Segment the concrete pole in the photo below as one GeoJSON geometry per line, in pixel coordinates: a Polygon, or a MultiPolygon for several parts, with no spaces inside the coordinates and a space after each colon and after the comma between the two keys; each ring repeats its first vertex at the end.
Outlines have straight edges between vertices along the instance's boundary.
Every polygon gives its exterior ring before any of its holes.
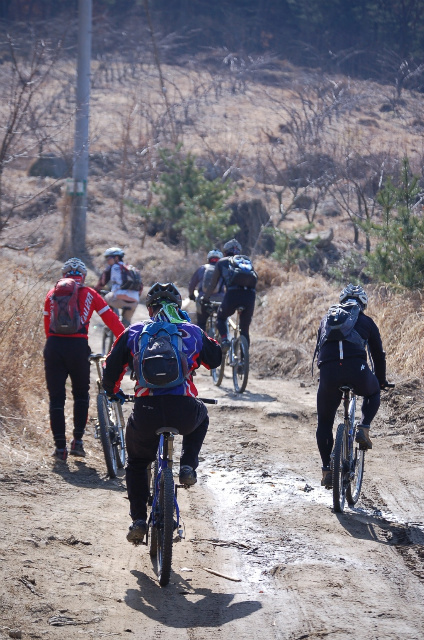
{"type": "Polygon", "coordinates": [[[73,255],[79,257],[86,257],[86,225],[87,191],[89,148],[89,117],[91,49],[92,15],[92,0],[78,0],[78,49],[77,72],[76,103],[76,116],[73,167],[73,183],[71,237],[73,255]]]}

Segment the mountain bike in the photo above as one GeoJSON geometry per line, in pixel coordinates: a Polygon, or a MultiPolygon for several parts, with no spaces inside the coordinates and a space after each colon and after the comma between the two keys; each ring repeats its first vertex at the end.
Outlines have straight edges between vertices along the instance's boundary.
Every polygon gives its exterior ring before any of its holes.
{"type": "MultiPolygon", "coordinates": [[[[115,340],[112,330],[104,324],[102,335],[102,353],[105,357],[109,353],[115,340]]],[[[123,312],[128,308],[117,309],[110,307],[113,312],[117,315],[122,323],[123,312]]],[[[101,290],[100,292],[102,296],[110,292],[107,290],[101,290]]]]}
{"type": "MultiPolygon", "coordinates": [[[[108,473],[111,478],[116,478],[118,469],[122,469],[125,465],[126,460],[125,437],[125,423],[121,403],[117,401],[110,400],[102,386],[102,374],[101,365],[105,358],[102,354],[94,354],[89,356],[90,362],[95,362],[97,369],[97,379],[96,381],[98,390],[97,399],[97,410],[98,420],[95,426],[95,438],[100,439],[102,446],[108,473]]],[[[132,401],[133,396],[126,396],[126,400],[132,401]]]]}
{"type": "MultiPolygon", "coordinates": [[[[147,544],[150,530],[150,556],[155,561],[159,584],[164,587],[169,583],[172,563],[172,549],[174,538],[174,532],[177,531],[176,540],[182,540],[184,533],[180,516],[180,512],[177,500],[177,490],[185,485],[174,485],[172,469],[173,465],[173,453],[174,437],[179,433],[177,429],[170,427],[162,427],[155,432],[160,438],[155,461],[153,465],[153,472],[149,469],[149,486],[151,486],[151,495],[149,501],[151,508],[148,524],[148,531],[145,544],[147,544]]],[[[217,400],[207,399],[202,399],[203,403],[216,404],[217,400]]]]}
{"type": "MultiPolygon", "coordinates": [[[[232,373],[234,389],[237,393],[243,393],[247,386],[249,371],[249,348],[247,340],[244,336],[240,335],[240,315],[245,307],[239,307],[236,311],[236,317],[235,322],[231,316],[227,321],[227,334],[230,340],[230,347],[227,353],[222,355],[221,365],[211,371],[211,374],[215,385],[220,386],[224,377],[225,364],[232,368],[232,373]]],[[[221,336],[216,328],[216,309],[213,315],[208,318],[207,331],[208,335],[215,338],[219,342],[221,342],[221,336]]],[[[220,303],[211,303],[210,301],[209,305],[217,304],[217,309],[220,303]]]]}
{"type": "MultiPolygon", "coordinates": [[[[365,450],[355,442],[357,427],[355,420],[356,404],[356,396],[351,386],[343,386],[339,388],[343,394],[344,422],[338,425],[330,465],[332,473],[333,507],[334,511],[339,513],[343,511],[346,499],[349,506],[354,506],[358,501],[362,487],[365,459],[365,450]]],[[[386,388],[393,388],[395,384],[388,384],[386,388]]]]}

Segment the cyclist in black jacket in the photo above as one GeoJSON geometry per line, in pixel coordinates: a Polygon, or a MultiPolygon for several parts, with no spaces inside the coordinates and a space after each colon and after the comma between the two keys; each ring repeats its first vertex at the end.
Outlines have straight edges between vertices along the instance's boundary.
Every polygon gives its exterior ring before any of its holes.
{"type": "MultiPolygon", "coordinates": [[[[333,425],[337,410],[342,398],[341,385],[351,385],[357,395],[363,396],[362,411],[362,420],[357,430],[356,440],[363,449],[372,449],[372,443],[369,436],[370,425],[380,406],[380,389],[387,387],[386,372],[386,361],[379,330],[374,321],[364,314],[368,301],[367,294],[361,286],[349,284],[340,294],[340,303],[351,301],[357,302],[361,309],[354,328],[368,346],[374,365],[375,373],[372,372],[367,363],[367,347],[344,339],[341,355],[339,341],[325,341],[318,353],[318,365],[320,376],[317,400],[318,425],[316,435],[318,448],[322,459],[322,486],[330,487],[332,483],[330,467],[330,457],[333,446],[333,425]]],[[[318,329],[317,344],[319,344],[325,321],[324,316],[318,329]]]]}
{"type": "Polygon", "coordinates": [[[227,318],[233,314],[239,306],[244,308],[240,315],[240,333],[245,336],[250,345],[249,330],[250,324],[252,319],[255,305],[256,293],[255,289],[256,283],[249,286],[231,285],[229,280],[230,276],[229,265],[231,258],[241,254],[242,248],[239,242],[235,239],[230,239],[223,247],[224,258],[219,259],[215,266],[215,271],[208,287],[204,292],[203,302],[207,302],[215,288],[220,278],[222,278],[226,286],[226,293],[220,306],[217,313],[217,328],[221,336],[221,346],[224,354],[228,351],[230,344],[227,333],[227,318]]]}

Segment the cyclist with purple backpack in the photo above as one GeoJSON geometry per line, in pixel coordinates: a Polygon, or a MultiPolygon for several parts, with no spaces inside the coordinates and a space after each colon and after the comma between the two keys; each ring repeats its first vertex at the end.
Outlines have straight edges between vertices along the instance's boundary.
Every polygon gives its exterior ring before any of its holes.
{"type": "Polygon", "coordinates": [[[196,471],[199,453],[208,428],[209,419],[205,404],[196,398],[198,394],[193,381],[194,371],[202,365],[209,369],[217,367],[221,361],[221,349],[217,342],[208,336],[197,326],[191,323],[187,314],[181,310],[182,298],[174,283],[155,283],[148,292],[145,300],[151,321],[136,323],[127,328],[115,343],[106,360],[103,376],[103,387],[111,399],[123,402],[125,398],[120,388],[120,383],[128,367],[132,369],[136,380],[134,408],[128,420],[126,431],[128,462],[126,469],[126,479],[132,524],[127,535],[128,542],[142,542],[147,530],[147,504],[149,493],[147,467],[155,459],[159,438],[155,431],[161,427],[174,427],[183,436],[179,478],[180,484],[188,486],[194,485],[197,480],[196,471]]]}

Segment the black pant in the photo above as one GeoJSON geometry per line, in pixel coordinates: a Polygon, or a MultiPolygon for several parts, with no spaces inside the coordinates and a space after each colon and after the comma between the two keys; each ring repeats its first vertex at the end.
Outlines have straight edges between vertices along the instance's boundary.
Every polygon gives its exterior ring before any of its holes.
{"type": "Polygon", "coordinates": [[[328,467],[330,463],[330,457],[333,446],[333,423],[342,398],[342,393],[338,387],[345,385],[352,386],[356,395],[363,396],[362,411],[362,424],[370,425],[380,406],[380,385],[376,377],[369,368],[365,360],[358,358],[350,358],[340,361],[325,362],[320,367],[320,378],[317,396],[318,427],[316,433],[317,443],[324,467],[328,467]]]}
{"type": "Polygon", "coordinates": [[[221,336],[226,336],[227,332],[226,320],[230,316],[240,307],[245,307],[240,315],[240,333],[245,336],[250,345],[249,328],[253,315],[255,304],[256,293],[254,289],[246,289],[240,288],[238,289],[229,289],[226,293],[217,313],[217,327],[221,336]]]}
{"type": "Polygon", "coordinates": [[[147,466],[155,460],[159,440],[159,436],[155,433],[158,428],[169,426],[176,428],[183,437],[180,465],[188,465],[195,469],[198,465],[198,456],[208,428],[209,420],[205,405],[201,401],[191,397],[171,395],[136,397],[133,411],[128,420],[126,432],[126,441],[128,460],[126,471],[126,477],[128,496],[130,504],[130,514],[133,520],[146,519],[147,515],[147,502],[149,494],[147,475],[147,466]]]}
{"type": "Polygon", "coordinates": [[[66,396],[66,389],[65,385],[68,375],[71,377],[72,391],[74,402],[73,412],[74,422],[73,437],[78,440],[82,439],[87,421],[89,404],[90,364],[88,358],[91,352],[86,338],[70,338],[54,336],[48,338],[44,350],[45,374],[50,403],[49,407],[51,428],[56,447],[61,448],[66,447],[65,424],[65,416],[64,411],[66,396]]]}

